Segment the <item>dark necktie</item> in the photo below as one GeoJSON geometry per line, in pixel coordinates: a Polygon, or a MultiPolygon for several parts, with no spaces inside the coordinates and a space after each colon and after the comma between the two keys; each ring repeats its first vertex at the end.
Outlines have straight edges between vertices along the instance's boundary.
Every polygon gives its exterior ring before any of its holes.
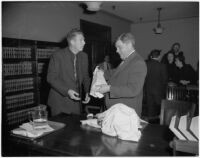
{"type": "MultiPolygon", "coordinates": [[[[79,71],[80,73],[79,69],[78,58],[76,54],[74,57],[74,74],[77,88],[79,95],[79,96],[82,100],[82,98],[81,83],[80,84],[79,77],[79,71]]],[[[81,101],[79,101],[80,107],[80,113],[82,113],[82,105],[81,101]]]]}
{"type": "Polygon", "coordinates": [[[79,78],[79,70],[78,57],[76,54],[74,57],[74,75],[75,79],[78,92],[79,94],[80,92],[81,88],[80,85],[79,81],[80,83],[79,78]]]}
{"type": "Polygon", "coordinates": [[[74,59],[74,75],[76,82],[77,80],[77,56],[75,54],[74,59]]]}

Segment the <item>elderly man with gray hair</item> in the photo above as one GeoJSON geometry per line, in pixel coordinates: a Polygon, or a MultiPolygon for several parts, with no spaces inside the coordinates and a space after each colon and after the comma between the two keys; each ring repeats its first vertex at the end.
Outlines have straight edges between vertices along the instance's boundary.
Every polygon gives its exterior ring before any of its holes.
{"type": "Polygon", "coordinates": [[[143,88],[145,77],[147,72],[147,68],[145,63],[143,59],[137,52],[135,49],[135,40],[134,36],[130,33],[122,33],[117,39],[115,45],[117,49],[117,52],[122,60],[121,64],[114,70],[112,71],[105,71],[104,75],[109,84],[105,85],[99,85],[97,90],[101,93],[105,94],[106,105],[108,108],[118,103],[122,103],[134,109],[138,115],[139,116],[141,116],[142,106],[143,88]]]}

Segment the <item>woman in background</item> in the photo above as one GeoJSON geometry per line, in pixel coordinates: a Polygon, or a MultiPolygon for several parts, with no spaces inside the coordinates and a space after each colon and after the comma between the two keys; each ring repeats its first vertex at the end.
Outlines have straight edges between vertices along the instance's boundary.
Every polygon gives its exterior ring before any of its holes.
{"type": "Polygon", "coordinates": [[[175,58],[175,63],[177,67],[176,71],[175,72],[176,76],[175,79],[176,83],[184,85],[191,84],[195,84],[195,72],[191,65],[190,64],[186,64],[185,61],[185,57],[182,55],[180,55],[175,58]]]}
{"type": "Polygon", "coordinates": [[[175,82],[175,73],[177,68],[175,64],[175,58],[173,53],[171,52],[170,51],[167,55],[167,60],[166,65],[168,73],[168,82],[175,82]]]}

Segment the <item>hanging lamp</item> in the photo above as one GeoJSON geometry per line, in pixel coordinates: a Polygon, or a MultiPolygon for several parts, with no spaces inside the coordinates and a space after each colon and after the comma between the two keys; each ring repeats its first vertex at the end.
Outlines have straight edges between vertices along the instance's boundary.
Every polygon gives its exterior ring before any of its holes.
{"type": "Polygon", "coordinates": [[[158,24],[157,25],[153,30],[155,34],[162,34],[164,30],[165,29],[161,26],[160,21],[160,13],[162,9],[163,8],[157,8],[158,12],[158,24]]]}

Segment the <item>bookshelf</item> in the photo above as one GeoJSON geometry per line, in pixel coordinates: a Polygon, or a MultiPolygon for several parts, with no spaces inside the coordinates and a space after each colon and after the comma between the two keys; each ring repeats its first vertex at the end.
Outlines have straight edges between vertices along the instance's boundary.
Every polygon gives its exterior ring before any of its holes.
{"type": "Polygon", "coordinates": [[[8,133],[8,131],[18,126],[24,122],[28,121],[28,112],[40,104],[46,104],[47,102],[49,88],[50,88],[46,81],[46,77],[49,59],[52,53],[59,47],[59,43],[30,40],[9,38],[2,38],[2,123],[4,132],[8,133]]]}
{"type": "Polygon", "coordinates": [[[60,48],[60,43],[50,42],[36,41],[35,45],[36,45],[35,49],[37,65],[37,78],[39,93],[39,98],[40,98],[39,102],[46,105],[47,103],[48,96],[50,88],[50,86],[47,82],[46,80],[48,67],[49,63],[49,60],[51,56],[56,50],[60,48]]]}

